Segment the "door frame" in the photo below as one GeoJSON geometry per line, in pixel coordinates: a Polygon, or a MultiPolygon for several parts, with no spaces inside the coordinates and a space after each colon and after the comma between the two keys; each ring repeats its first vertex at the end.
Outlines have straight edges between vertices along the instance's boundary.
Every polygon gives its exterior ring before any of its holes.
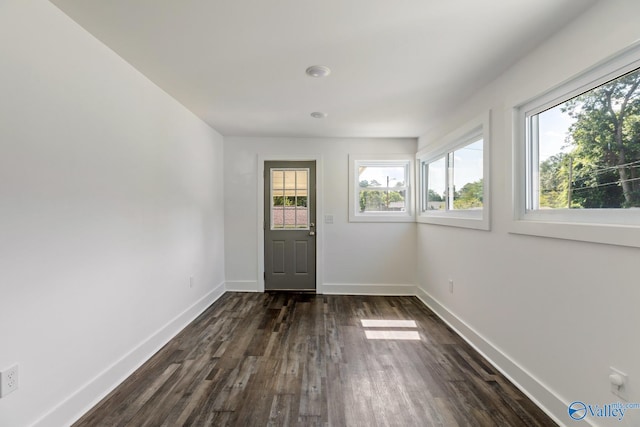
{"type": "Polygon", "coordinates": [[[264,278],[265,264],[264,241],[265,243],[264,228],[265,221],[264,210],[264,183],[265,161],[315,161],[316,165],[316,294],[323,294],[324,250],[324,234],[323,179],[323,168],[322,155],[318,154],[298,155],[289,155],[259,154],[257,165],[257,220],[256,227],[258,239],[258,245],[257,261],[258,267],[257,276],[258,292],[265,292],[265,282],[264,278]]]}

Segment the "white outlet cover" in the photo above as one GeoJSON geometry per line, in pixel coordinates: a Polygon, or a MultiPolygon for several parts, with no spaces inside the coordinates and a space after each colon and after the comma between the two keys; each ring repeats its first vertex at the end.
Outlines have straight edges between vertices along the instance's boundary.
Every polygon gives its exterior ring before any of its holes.
{"type": "Polygon", "coordinates": [[[7,369],[0,372],[0,398],[4,397],[18,389],[19,383],[19,375],[18,366],[17,364],[7,369]]]}
{"type": "Polygon", "coordinates": [[[628,378],[627,374],[624,373],[616,369],[617,368],[610,367],[610,375],[619,375],[623,380],[623,384],[619,387],[612,383],[611,386],[611,393],[617,396],[624,401],[628,401],[628,395],[627,390],[628,378]]]}

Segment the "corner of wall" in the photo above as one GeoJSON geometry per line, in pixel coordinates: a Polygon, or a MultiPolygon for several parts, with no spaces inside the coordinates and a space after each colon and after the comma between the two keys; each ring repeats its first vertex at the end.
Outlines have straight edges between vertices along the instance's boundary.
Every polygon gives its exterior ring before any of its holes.
{"type": "Polygon", "coordinates": [[[492,343],[423,289],[418,285],[416,295],[420,301],[432,311],[472,347],[482,355],[487,361],[510,381],[560,426],[564,425],[559,416],[567,411],[567,403],[525,369],[519,365],[500,349],[492,343]]]}
{"type": "Polygon", "coordinates": [[[41,427],[70,425],[77,420],[106,396],[136,370],[147,361],[168,342],[190,323],[194,320],[225,293],[224,283],[220,283],[213,289],[142,342],[136,347],[83,386],[35,422],[33,427],[41,427]]]}
{"type": "Polygon", "coordinates": [[[258,282],[254,280],[242,280],[238,281],[225,281],[225,290],[229,292],[261,292],[258,288],[258,282]]]}

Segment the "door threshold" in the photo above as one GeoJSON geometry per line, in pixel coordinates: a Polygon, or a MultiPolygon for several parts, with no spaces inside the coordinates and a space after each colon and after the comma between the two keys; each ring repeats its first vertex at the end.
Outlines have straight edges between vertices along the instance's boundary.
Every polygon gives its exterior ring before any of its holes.
{"type": "Polygon", "coordinates": [[[316,294],[318,290],[314,289],[307,289],[309,290],[301,289],[265,289],[264,293],[289,293],[310,294],[316,294]]]}

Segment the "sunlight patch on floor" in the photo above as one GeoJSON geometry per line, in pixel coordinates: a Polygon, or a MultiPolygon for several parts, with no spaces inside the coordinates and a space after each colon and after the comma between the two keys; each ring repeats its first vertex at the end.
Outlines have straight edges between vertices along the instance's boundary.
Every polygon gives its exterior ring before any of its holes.
{"type": "Polygon", "coordinates": [[[369,327],[382,327],[405,328],[417,328],[417,323],[413,320],[383,320],[373,319],[361,319],[362,326],[366,328],[369,327]]]}
{"type": "Polygon", "coordinates": [[[420,340],[420,336],[417,331],[395,330],[365,330],[365,336],[370,340],[420,340]]]}
{"type": "Polygon", "coordinates": [[[365,329],[365,335],[367,339],[372,340],[419,340],[421,339],[418,331],[402,329],[397,330],[394,328],[417,328],[418,326],[414,320],[371,319],[360,319],[363,328],[385,328],[383,329],[365,329]]]}

